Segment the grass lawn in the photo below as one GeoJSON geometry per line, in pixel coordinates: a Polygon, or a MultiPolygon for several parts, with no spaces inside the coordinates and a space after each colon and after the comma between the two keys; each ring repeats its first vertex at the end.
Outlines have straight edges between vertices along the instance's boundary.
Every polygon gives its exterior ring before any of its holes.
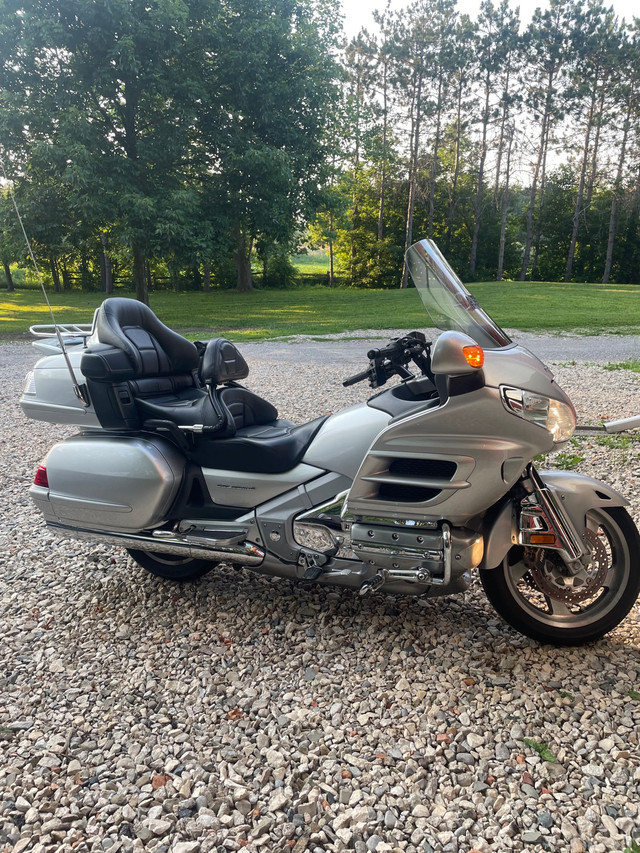
{"type": "MultiPolygon", "coordinates": [[[[287,291],[259,290],[246,294],[214,290],[207,294],[159,292],[150,295],[151,307],[166,324],[184,333],[203,338],[224,335],[238,341],[304,334],[317,335],[366,329],[419,329],[431,325],[414,289],[373,291],[337,288],[302,287],[287,291]]],[[[573,331],[589,334],[613,331],[622,334],[640,334],[640,286],[621,285],[500,282],[470,284],[469,288],[495,320],[504,327],[529,331],[573,331]]],[[[0,290],[0,336],[7,337],[26,332],[31,324],[51,322],[40,291],[27,289],[10,294],[0,290]]],[[[98,293],[69,292],[49,295],[58,322],[90,322],[94,311],[104,298],[98,293]]]]}

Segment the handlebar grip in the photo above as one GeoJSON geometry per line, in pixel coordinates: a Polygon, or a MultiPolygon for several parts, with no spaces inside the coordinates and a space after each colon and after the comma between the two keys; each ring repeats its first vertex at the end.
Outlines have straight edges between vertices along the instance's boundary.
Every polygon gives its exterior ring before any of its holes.
{"type": "Polygon", "coordinates": [[[397,351],[398,347],[397,342],[393,342],[383,347],[370,350],[367,353],[367,358],[373,360],[380,359],[393,354],[397,351]]]}
{"type": "Polygon", "coordinates": [[[364,380],[368,378],[370,374],[370,370],[368,369],[352,376],[343,381],[343,387],[348,387],[359,382],[364,380]]]}

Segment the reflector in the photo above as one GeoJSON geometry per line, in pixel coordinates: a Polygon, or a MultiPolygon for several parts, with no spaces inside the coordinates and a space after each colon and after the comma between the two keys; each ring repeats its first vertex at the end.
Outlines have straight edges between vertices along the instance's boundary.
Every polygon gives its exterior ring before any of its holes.
{"type": "Polygon", "coordinates": [[[554,534],[530,534],[529,541],[531,545],[551,545],[555,544],[556,538],[554,534]]]}
{"type": "Polygon", "coordinates": [[[469,365],[476,368],[482,368],[484,361],[484,352],[482,348],[476,345],[477,346],[467,346],[463,347],[463,353],[466,360],[469,365]]]}
{"type": "Polygon", "coordinates": [[[47,474],[45,466],[39,466],[39,467],[34,478],[34,485],[43,487],[48,488],[49,486],[47,474]]]}

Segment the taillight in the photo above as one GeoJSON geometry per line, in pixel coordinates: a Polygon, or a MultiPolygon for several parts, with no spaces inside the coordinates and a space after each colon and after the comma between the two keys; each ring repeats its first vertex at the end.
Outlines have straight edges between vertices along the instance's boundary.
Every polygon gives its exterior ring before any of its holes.
{"type": "Polygon", "coordinates": [[[49,486],[47,474],[45,466],[39,466],[39,467],[34,478],[34,485],[43,487],[48,488],[49,486]]]}

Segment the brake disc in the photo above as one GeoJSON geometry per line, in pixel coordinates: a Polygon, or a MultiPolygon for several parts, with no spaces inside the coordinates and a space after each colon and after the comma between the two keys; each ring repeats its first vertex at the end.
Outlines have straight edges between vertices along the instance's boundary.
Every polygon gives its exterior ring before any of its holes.
{"type": "Polygon", "coordinates": [[[584,570],[586,575],[580,577],[581,583],[577,587],[573,582],[577,575],[572,573],[558,554],[543,548],[525,548],[523,560],[533,584],[539,591],[553,599],[572,604],[577,604],[593,596],[602,585],[609,567],[609,561],[606,549],[602,541],[595,532],[587,528],[584,533],[591,555],[590,566],[584,570]]]}

